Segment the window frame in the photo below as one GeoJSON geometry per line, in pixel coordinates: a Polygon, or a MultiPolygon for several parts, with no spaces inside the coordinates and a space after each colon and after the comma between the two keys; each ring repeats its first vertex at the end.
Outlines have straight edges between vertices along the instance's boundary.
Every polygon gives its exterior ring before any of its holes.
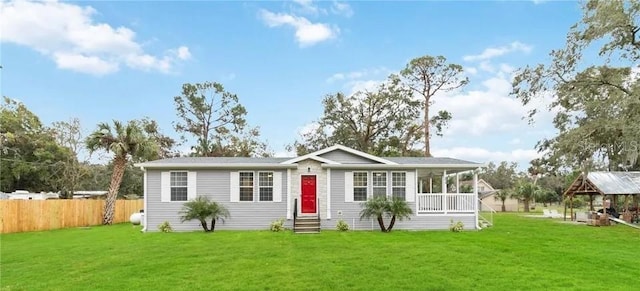
{"type": "Polygon", "coordinates": [[[188,202],[189,198],[189,172],[187,171],[170,171],[169,178],[169,202],[188,202]],[[174,199],[174,195],[173,190],[176,189],[181,189],[184,188],[185,194],[186,195],[184,200],[180,200],[174,199]],[[174,185],[174,180],[175,182],[174,174],[182,174],[184,173],[185,175],[185,185],[174,185]]]}
{"type": "Polygon", "coordinates": [[[363,202],[368,200],[369,196],[369,182],[368,184],[369,178],[369,172],[365,171],[353,171],[352,176],[353,174],[353,201],[356,202],[363,202]],[[365,189],[365,195],[364,200],[360,200],[356,199],[356,189],[365,189]],[[364,174],[364,186],[360,185],[356,185],[356,181],[361,181],[356,179],[356,174],[364,174]]]}
{"type": "Polygon", "coordinates": [[[372,188],[372,198],[376,198],[376,189],[384,189],[384,194],[380,196],[388,197],[388,176],[386,171],[372,171],[371,178],[372,184],[371,182],[372,188]],[[384,175],[384,180],[380,180],[376,181],[376,174],[380,174],[384,175]],[[380,182],[381,181],[385,182],[383,186],[376,185],[376,182],[380,182]]]}
{"type": "Polygon", "coordinates": [[[239,189],[238,196],[238,201],[241,202],[254,202],[255,200],[255,173],[252,171],[239,171],[238,174],[238,185],[239,189]],[[243,200],[242,189],[251,189],[251,200],[243,200]],[[243,180],[243,174],[250,174],[251,180],[251,184],[250,186],[246,186],[242,184],[243,180]]]}
{"type": "Polygon", "coordinates": [[[274,200],[274,195],[275,187],[274,189],[275,179],[275,172],[273,171],[259,171],[258,174],[258,194],[257,201],[260,202],[273,202],[274,200]],[[262,183],[262,179],[261,174],[270,174],[271,181],[271,185],[263,186],[262,183]],[[262,200],[262,195],[261,190],[263,189],[271,189],[271,200],[262,200]]]}
{"type": "Polygon", "coordinates": [[[398,189],[402,189],[403,191],[403,200],[406,201],[406,197],[407,173],[405,172],[397,171],[393,171],[395,172],[391,172],[391,198],[395,198],[396,197],[395,190],[398,189]],[[399,174],[404,179],[400,180],[394,179],[394,175],[395,176],[399,174]],[[396,185],[397,180],[398,181],[402,181],[402,185],[396,185]]]}

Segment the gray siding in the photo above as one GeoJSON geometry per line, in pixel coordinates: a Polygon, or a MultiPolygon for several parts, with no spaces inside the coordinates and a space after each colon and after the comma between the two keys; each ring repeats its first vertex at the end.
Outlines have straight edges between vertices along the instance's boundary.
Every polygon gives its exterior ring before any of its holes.
{"type": "MultiPolygon", "coordinates": [[[[287,184],[287,178],[286,171],[275,171],[282,173],[282,202],[230,202],[230,170],[197,170],[197,195],[203,195],[220,203],[227,207],[230,213],[230,218],[216,224],[216,229],[259,229],[264,230],[268,229],[271,222],[280,218],[286,218],[287,184]]],[[[158,231],[158,225],[165,221],[169,222],[175,231],[203,230],[197,220],[181,223],[179,212],[183,207],[183,202],[161,202],[161,170],[147,170],[147,208],[145,212],[148,224],[147,231],[158,231]]],[[[254,184],[257,190],[257,180],[254,184]]]]}
{"type": "Polygon", "coordinates": [[[324,158],[341,163],[346,164],[363,164],[380,163],[375,161],[355,155],[341,150],[335,150],[330,152],[320,155],[320,157],[324,158]]]}
{"type": "MultiPolygon", "coordinates": [[[[366,219],[360,220],[359,212],[361,211],[361,202],[345,202],[344,176],[345,170],[331,170],[331,209],[332,219],[322,219],[322,229],[335,229],[338,219],[342,218],[350,225],[350,229],[357,230],[378,230],[379,228],[376,220],[370,219],[366,219]],[[343,215],[338,215],[339,211],[343,215]]],[[[455,222],[460,221],[464,223],[465,229],[476,229],[474,215],[441,215],[419,216],[413,215],[410,220],[397,221],[393,229],[418,230],[429,230],[448,229],[452,219],[455,222]]],[[[415,211],[415,201],[408,204],[415,211]]],[[[326,217],[326,212],[321,215],[326,217]]],[[[387,219],[384,223],[388,223],[387,219]]]]}

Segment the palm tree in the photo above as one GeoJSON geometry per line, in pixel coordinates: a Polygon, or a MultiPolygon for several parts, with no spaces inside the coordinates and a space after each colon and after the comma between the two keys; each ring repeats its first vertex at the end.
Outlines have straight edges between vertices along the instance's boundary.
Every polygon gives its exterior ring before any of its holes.
{"type": "Polygon", "coordinates": [[[181,217],[182,222],[196,219],[200,221],[201,225],[206,232],[214,232],[216,221],[219,220],[223,221],[231,215],[225,206],[214,201],[210,201],[206,196],[199,196],[194,199],[185,203],[181,212],[182,216],[181,217]],[[209,228],[207,224],[207,219],[211,218],[211,227],[209,228]]]}
{"type": "Polygon", "coordinates": [[[377,197],[367,201],[362,204],[363,208],[360,213],[360,219],[367,219],[375,217],[382,232],[389,232],[392,230],[396,220],[400,220],[401,221],[406,218],[410,218],[410,215],[413,213],[406,201],[400,199],[394,198],[390,200],[386,197],[377,197]],[[385,227],[383,216],[387,215],[392,218],[388,227],[385,227]]]}
{"type": "Polygon", "coordinates": [[[360,213],[360,219],[368,219],[374,217],[377,219],[380,228],[382,232],[388,232],[384,224],[383,216],[386,212],[387,208],[387,201],[386,197],[376,197],[361,204],[363,208],[360,213]]]}
{"type": "Polygon", "coordinates": [[[516,192],[518,198],[522,200],[524,204],[524,211],[526,212],[530,212],[529,205],[530,201],[535,198],[538,192],[538,186],[533,183],[529,182],[523,182],[517,187],[516,192]]]}
{"type": "Polygon", "coordinates": [[[387,232],[391,231],[395,223],[396,219],[401,221],[406,218],[409,219],[413,212],[405,200],[399,199],[394,197],[388,204],[388,211],[387,209],[388,214],[392,216],[387,232]]]}
{"type": "Polygon", "coordinates": [[[106,123],[99,123],[96,130],[88,136],[85,142],[88,150],[92,153],[98,150],[103,150],[114,153],[113,162],[113,171],[110,184],[107,195],[103,218],[103,224],[108,225],[113,223],[115,211],[115,202],[129,158],[136,160],[143,160],[152,157],[158,153],[157,146],[153,139],[149,138],[143,130],[140,124],[136,121],[129,121],[125,126],[123,123],[113,120],[113,127],[106,123]]]}
{"type": "Polygon", "coordinates": [[[494,196],[495,201],[501,201],[502,205],[501,206],[501,210],[502,212],[506,212],[506,209],[505,202],[508,198],[513,196],[510,192],[510,190],[503,189],[497,191],[494,196]]]}

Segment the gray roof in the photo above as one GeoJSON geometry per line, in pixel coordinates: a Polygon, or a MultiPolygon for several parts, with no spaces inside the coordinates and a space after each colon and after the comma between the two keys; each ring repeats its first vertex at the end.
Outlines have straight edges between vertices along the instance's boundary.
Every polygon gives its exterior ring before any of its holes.
{"type": "Polygon", "coordinates": [[[589,172],[587,178],[592,183],[605,194],[636,194],[640,193],[640,172],[589,172]]]}
{"type": "Polygon", "coordinates": [[[468,164],[476,164],[480,165],[480,163],[473,162],[457,159],[445,157],[384,157],[384,159],[401,164],[437,164],[441,165],[468,164]]]}
{"type": "Polygon", "coordinates": [[[271,164],[277,164],[293,158],[287,157],[278,157],[280,158],[270,157],[266,158],[260,157],[179,157],[173,158],[150,161],[144,164],[177,164],[175,165],[184,164],[245,164],[249,163],[254,164],[258,163],[271,164]]]}
{"type": "MultiPolygon", "coordinates": [[[[176,157],[178,158],[173,158],[151,161],[144,163],[148,165],[159,164],[231,164],[277,164],[292,159],[292,157],[209,157],[176,157]]],[[[401,164],[406,164],[410,165],[419,164],[457,165],[462,164],[480,164],[478,163],[451,158],[441,157],[383,157],[384,159],[401,164]]]]}

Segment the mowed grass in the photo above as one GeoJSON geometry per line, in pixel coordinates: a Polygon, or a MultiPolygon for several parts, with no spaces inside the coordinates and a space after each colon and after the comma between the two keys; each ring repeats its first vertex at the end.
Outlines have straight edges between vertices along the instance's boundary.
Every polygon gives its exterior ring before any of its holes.
{"type": "Polygon", "coordinates": [[[274,233],[267,231],[217,231],[213,233],[140,233],[138,228],[127,224],[114,226],[3,235],[1,239],[1,262],[0,285],[3,290],[519,290],[629,290],[640,284],[638,248],[640,244],[640,231],[625,226],[593,227],[560,223],[556,220],[522,217],[516,214],[500,214],[495,217],[496,226],[485,230],[454,233],[447,231],[395,232],[387,233],[365,231],[349,232],[324,231],[316,235],[295,235],[290,232],[274,233]]]}

